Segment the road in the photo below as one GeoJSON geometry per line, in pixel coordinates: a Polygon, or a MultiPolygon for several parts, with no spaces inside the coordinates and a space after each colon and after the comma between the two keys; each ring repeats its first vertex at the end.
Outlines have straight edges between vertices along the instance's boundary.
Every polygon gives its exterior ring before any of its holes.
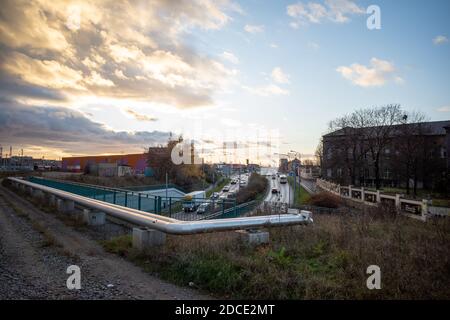
{"type": "MultiPolygon", "coordinates": [[[[180,220],[187,221],[191,221],[198,220],[204,217],[204,215],[200,215],[195,212],[185,212],[182,210],[175,213],[172,213],[171,217],[180,220]]],[[[222,190],[218,192],[219,196],[219,197],[224,195],[226,196],[231,193],[236,193],[238,192],[240,187],[245,187],[243,186],[239,186],[239,183],[233,184],[230,183],[226,186],[229,187],[229,191],[225,192],[222,190]]],[[[248,182],[248,175],[244,174],[240,174],[240,179],[246,181],[247,184],[248,182]]],[[[239,174],[234,174],[229,177],[232,180],[239,180],[239,174]]],[[[219,211],[221,207],[219,203],[219,211]]],[[[229,199],[230,202],[233,199],[229,199]]],[[[221,201],[220,199],[219,202],[221,201]]]]}
{"type": "Polygon", "coordinates": [[[279,177],[274,178],[276,179],[271,178],[277,173],[277,169],[271,168],[267,168],[264,171],[265,176],[266,174],[268,181],[269,179],[270,187],[269,192],[264,201],[273,202],[279,202],[288,204],[292,204],[293,200],[293,189],[288,183],[284,184],[280,184],[279,177]],[[277,194],[273,194],[271,191],[274,187],[279,191],[277,194]]]}

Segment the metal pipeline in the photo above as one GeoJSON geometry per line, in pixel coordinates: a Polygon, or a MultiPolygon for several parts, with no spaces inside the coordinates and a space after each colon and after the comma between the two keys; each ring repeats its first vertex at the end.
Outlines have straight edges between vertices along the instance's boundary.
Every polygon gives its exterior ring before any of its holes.
{"type": "Polygon", "coordinates": [[[22,179],[14,178],[8,178],[9,180],[29,186],[33,188],[38,189],[63,199],[73,201],[82,206],[87,208],[104,212],[112,216],[140,226],[158,230],[165,233],[180,235],[242,229],[251,229],[264,227],[283,226],[291,225],[308,224],[313,222],[310,212],[302,210],[300,214],[287,214],[267,216],[261,216],[221,219],[193,221],[183,221],[116,205],[108,203],[63,191],[53,188],[37,184],[22,179]]]}

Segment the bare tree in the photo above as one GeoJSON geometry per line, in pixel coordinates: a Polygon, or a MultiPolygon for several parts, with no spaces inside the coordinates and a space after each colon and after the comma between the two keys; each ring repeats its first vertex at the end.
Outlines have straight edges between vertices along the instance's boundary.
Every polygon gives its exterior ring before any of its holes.
{"type": "Polygon", "coordinates": [[[323,177],[324,175],[322,171],[323,169],[323,140],[321,139],[317,147],[316,148],[315,153],[316,163],[320,166],[321,170],[321,176],[323,177]]]}
{"type": "Polygon", "coordinates": [[[364,140],[367,145],[368,150],[371,157],[371,162],[374,172],[376,189],[381,188],[380,167],[382,154],[389,145],[396,129],[395,125],[401,123],[403,113],[401,110],[400,105],[396,104],[391,104],[386,106],[360,110],[356,112],[358,118],[362,119],[366,125],[364,129],[360,131],[363,136],[364,140]]]}
{"type": "Polygon", "coordinates": [[[426,119],[424,114],[417,112],[412,112],[404,115],[396,133],[397,137],[396,141],[394,145],[395,149],[395,153],[394,157],[400,172],[405,181],[406,193],[409,194],[411,181],[413,182],[413,189],[414,195],[417,195],[417,191],[419,176],[422,175],[422,181],[426,180],[425,176],[428,150],[425,135],[429,130],[428,126],[423,123],[426,119]]]}
{"type": "Polygon", "coordinates": [[[363,158],[368,151],[364,142],[364,137],[361,133],[361,129],[366,126],[367,120],[363,112],[359,111],[333,120],[329,125],[330,131],[334,131],[339,130],[341,133],[337,147],[333,154],[334,162],[345,166],[347,175],[352,185],[355,185],[358,172],[360,172],[363,162],[363,158]]]}

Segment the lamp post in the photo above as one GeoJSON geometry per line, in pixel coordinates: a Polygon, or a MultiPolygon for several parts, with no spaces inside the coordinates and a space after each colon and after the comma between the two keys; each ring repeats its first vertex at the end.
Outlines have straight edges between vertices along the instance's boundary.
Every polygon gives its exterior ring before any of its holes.
{"type": "Polygon", "coordinates": [[[168,174],[166,171],[166,201],[168,197],[168,174]]]}
{"type": "MultiPolygon", "coordinates": [[[[292,168],[294,176],[294,205],[295,203],[296,191],[297,175],[298,171],[297,162],[294,162],[292,166],[292,168]]],[[[294,154],[294,158],[293,160],[297,159],[297,155],[300,162],[301,154],[301,153],[297,151],[293,150],[290,150],[289,154],[294,154]]],[[[300,181],[299,182],[300,184],[300,181]]]]}

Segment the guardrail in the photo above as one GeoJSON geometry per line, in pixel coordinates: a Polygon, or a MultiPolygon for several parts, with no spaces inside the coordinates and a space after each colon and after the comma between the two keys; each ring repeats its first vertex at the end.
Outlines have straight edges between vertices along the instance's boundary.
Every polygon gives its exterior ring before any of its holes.
{"type": "Polygon", "coordinates": [[[104,202],[46,186],[27,181],[23,179],[9,177],[8,179],[17,187],[21,185],[30,189],[30,191],[37,190],[65,201],[70,201],[86,208],[103,212],[108,215],[128,222],[143,227],[160,231],[164,233],[181,235],[222,231],[229,230],[257,229],[257,228],[306,224],[313,223],[310,211],[302,211],[298,214],[287,214],[275,216],[262,216],[220,219],[193,221],[183,221],[159,215],[104,202]]]}
{"type": "Polygon", "coordinates": [[[390,195],[381,193],[380,190],[372,191],[367,190],[363,187],[357,188],[353,186],[344,186],[320,179],[316,179],[316,185],[320,188],[343,198],[369,205],[375,205],[384,204],[394,208],[397,212],[406,214],[411,217],[419,218],[425,221],[429,215],[435,215],[450,216],[450,208],[446,208],[431,206],[429,200],[414,200],[402,198],[401,194],[390,195]]]}
{"type": "MultiPolygon", "coordinates": [[[[170,196],[168,197],[148,194],[144,192],[130,191],[126,189],[109,187],[82,183],[57,179],[49,179],[37,177],[30,177],[28,181],[46,186],[73,193],[79,195],[114,204],[143,211],[150,212],[165,216],[173,217],[179,220],[190,221],[201,220],[207,218],[212,214],[215,216],[220,215],[229,216],[229,209],[237,207],[235,199],[222,199],[218,200],[204,199],[199,199],[195,200],[196,204],[208,203],[210,205],[207,213],[203,215],[199,215],[194,212],[188,213],[183,212],[182,204],[185,198],[178,196],[170,196]]],[[[244,212],[236,208],[235,213],[244,212]]]]}

